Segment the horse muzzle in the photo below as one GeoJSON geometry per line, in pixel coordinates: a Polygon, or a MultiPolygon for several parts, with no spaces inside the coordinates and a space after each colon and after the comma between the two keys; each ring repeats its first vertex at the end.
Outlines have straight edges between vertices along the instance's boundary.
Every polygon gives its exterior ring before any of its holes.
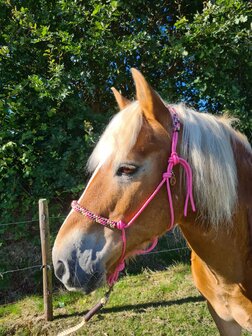
{"type": "Polygon", "coordinates": [[[66,262],[59,259],[54,267],[55,269],[55,274],[58,279],[62,282],[69,291],[82,291],[86,294],[90,293],[101,286],[105,282],[103,272],[94,270],[89,273],[85,272],[79,265],[73,267],[66,262]]]}
{"type": "Polygon", "coordinates": [[[80,252],[80,249],[72,248],[73,249],[66,248],[62,249],[62,252],[53,247],[53,259],[54,271],[56,276],[64,285],[69,291],[81,291],[87,294],[102,286],[106,281],[106,273],[103,265],[101,261],[97,259],[92,257],[94,253],[93,250],[88,249],[80,252]]]}

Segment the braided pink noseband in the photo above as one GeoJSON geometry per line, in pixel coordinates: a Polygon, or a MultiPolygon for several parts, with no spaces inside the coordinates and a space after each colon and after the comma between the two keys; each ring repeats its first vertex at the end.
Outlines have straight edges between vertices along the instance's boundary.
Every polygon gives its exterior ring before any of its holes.
{"type": "MultiPolygon", "coordinates": [[[[178,133],[180,130],[180,122],[176,112],[172,107],[169,107],[173,120],[173,128],[172,143],[171,154],[168,160],[168,164],[166,172],[164,172],[161,181],[154,191],[128,223],[124,223],[122,220],[114,221],[95,214],[78,204],[78,201],[73,201],[71,205],[74,210],[79,213],[98,223],[111,229],[119,229],[122,233],[122,242],[123,244],[121,256],[118,264],[113,274],[112,274],[107,277],[107,281],[110,286],[114,284],[117,280],[120,272],[125,268],[126,238],[125,228],[126,229],[131,226],[138,217],[157,194],[163,185],[166,183],[168,199],[170,207],[171,220],[170,225],[167,230],[168,231],[172,229],[174,225],[174,212],[172,199],[170,185],[170,180],[173,176],[173,167],[178,164],[181,164],[185,171],[187,180],[186,186],[187,191],[184,208],[184,216],[187,216],[188,201],[190,201],[193,212],[196,210],[192,192],[192,172],[189,164],[182,158],[178,156],[176,150],[178,139],[178,133]]],[[[149,252],[157,246],[158,238],[156,237],[152,240],[151,245],[148,249],[135,251],[135,254],[144,254],[149,252]]]]}

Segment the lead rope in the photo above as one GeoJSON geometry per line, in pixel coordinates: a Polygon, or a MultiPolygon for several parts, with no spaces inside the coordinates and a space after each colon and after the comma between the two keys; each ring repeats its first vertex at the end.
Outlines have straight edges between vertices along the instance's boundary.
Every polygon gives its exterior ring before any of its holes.
{"type": "Polygon", "coordinates": [[[59,336],[66,336],[71,334],[77,331],[83,327],[93,316],[105,306],[109,299],[111,293],[113,289],[113,286],[110,286],[109,290],[105,293],[104,297],[99,300],[98,303],[93,306],[86,314],[81,322],[75,326],[68,329],[56,335],[59,336]]]}

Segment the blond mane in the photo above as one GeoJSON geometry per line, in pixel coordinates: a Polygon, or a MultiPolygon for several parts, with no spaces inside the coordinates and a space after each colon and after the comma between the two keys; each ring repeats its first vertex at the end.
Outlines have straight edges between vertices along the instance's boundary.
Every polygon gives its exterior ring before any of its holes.
{"type": "MultiPolygon", "coordinates": [[[[182,104],[173,105],[183,125],[183,133],[180,151],[181,155],[190,163],[193,173],[193,190],[198,212],[201,220],[206,221],[217,227],[219,223],[230,223],[237,203],[237,176],[236,165],[231,144],[231,137],[236,138],[243,143],[245,147],[250,148],[247,140],[232,129],[231,125],[232,119],[229,118],[217,117],[207,113],[198,113],[182,104]]],[[[123,110],[116,114],[109,124],[101,137],[88,162],[88,167],[89,171],[94,171],[96,167],[102,165],[109,157],[113,155],[113,162],[120,162],[122,157],[126,157],[136,142],[138,136],[142,126],[143,116],[139,103],[135,101],[123,110]]],[[[167,153],[171,150],[167,148],[167,153]]]]}
{"type": "Polygon", "coordinates": [[[183,124],[183,134],[181,146],[181,155],[190,163],[193,173],[193,186],[197,209],[199,214],[200,220],[209,222],[213,226],[217,227],[221,223],[225,223],[229,225],[236,206],[237,198],[237,173],[235,160],[231,143],[231,137],[235,136],[235,132],[231,126],[233,119],[224,117],[217,117],[208,113],[200,113],[188,108],[183,104],[178,104],[175,108],[183,124]]]}

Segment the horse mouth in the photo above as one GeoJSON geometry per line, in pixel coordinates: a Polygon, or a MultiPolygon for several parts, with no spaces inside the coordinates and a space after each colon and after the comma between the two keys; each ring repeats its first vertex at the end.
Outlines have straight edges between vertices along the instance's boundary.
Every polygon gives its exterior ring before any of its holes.
{"type": "Polygon", "coordinates": [[[96,272],[94,272],[91,276],[86,285],[85,284],[84,292],[86,295],[89,294],[102,286],[105,282],[105,276],[103,274],[96,272]]]}
{"type": "Polygon", "coordinates": [[[64,285],[68,291],[77,292],[81,292],[86,295],[87,295],[91,293],[105,284],[105,275],[101,273],[97,272],[93,272],[90,276],[85,278],[85,281],[81,282],[79,278],[77,277],[76,277],[70,281],[67,281],[64,285]]]}

